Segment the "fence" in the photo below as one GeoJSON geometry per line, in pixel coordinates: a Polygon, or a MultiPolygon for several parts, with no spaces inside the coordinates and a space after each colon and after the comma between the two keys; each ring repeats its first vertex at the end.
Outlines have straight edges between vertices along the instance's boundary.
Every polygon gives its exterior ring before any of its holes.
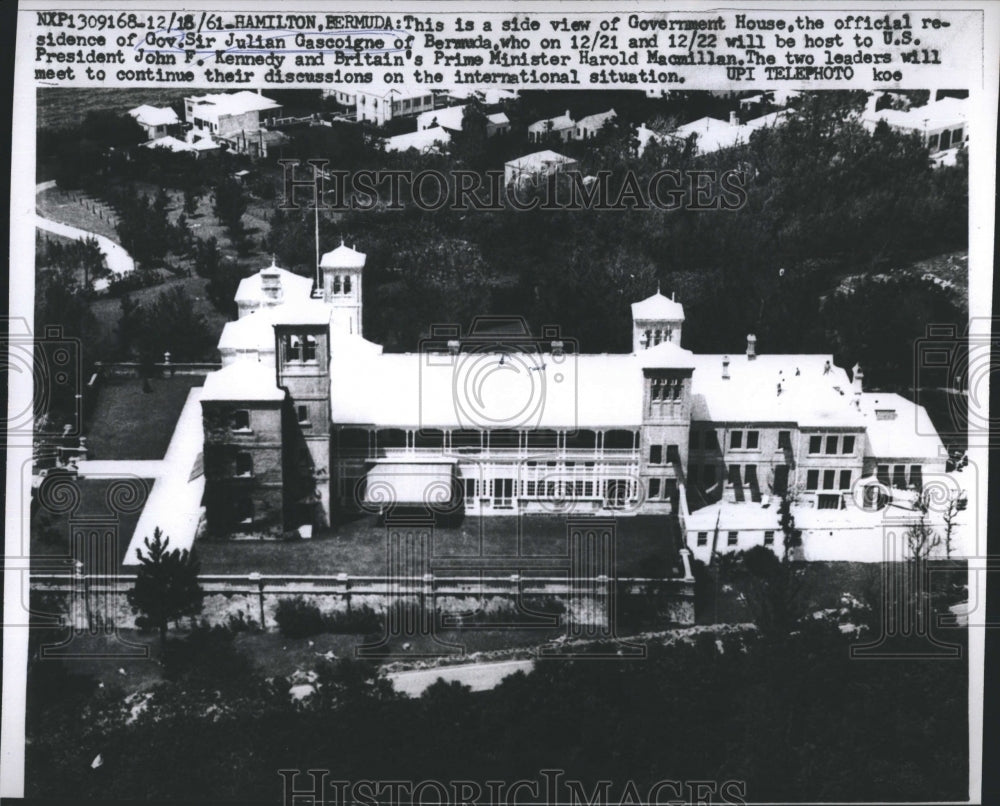
{"type": "MultiPolygon", "coordinates": [[[[346,612],[352,608],[366,606],[385,613],[397,602],[419,603],[423,609],[456,615],[473,611],[486,614],[515,613],[526,599],[561,604],[569,622],[592,623],[610,620],[615,605],[628,599],[642,599],[655,604],[663,621],[686,626],[694,623],[694,581],[689,579],[615,578],[606,577],[578,578],[510,575],[502,577],[424,575],[407,577],[338,575],[332,576],[287,576],[250,574],[246,575],[203,575],[199,579],[205,595],[202,616],[209,624],[224,624],[241,613],[268,628],[275,626],[274,613],[280,600],[301,598],[324,613],[346,612]]],[[[125,596],[135,583],[134,575],[32,574],[31,594],[60,601],[62,613],[68,614],[78,629],[95,622],[133,629],[136,621],[125,596]]]]}

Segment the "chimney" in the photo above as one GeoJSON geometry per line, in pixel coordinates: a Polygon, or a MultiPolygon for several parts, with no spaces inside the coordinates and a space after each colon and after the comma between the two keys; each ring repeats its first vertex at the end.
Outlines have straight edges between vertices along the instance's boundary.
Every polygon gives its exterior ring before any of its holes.
{"type": "Polygon", "coordinates": [[[747,346],[746,350],[747,360],[751,361],[755,360],[756,356],[755,348],[756,344],[756,336],[753,334],[747,334],[747,346]]]}
{"type": "Polygon", "coordinates": [[[729,113],[729,122],[731,126],[736,126],[740,125],[739,117],[737,111],[734,110],[729,113]]]}
{"type": "Polygon", "coordinates": [[[722,363],[722,379],[726,380],[730,379],[729,369],[729,365],[730,361],[728,355],[724,355],[722,363]]]}
{"type": "Polygon", "coordinates": [[[853,379],[853,391],[855,395],[861,395],[863,392],[863,384],[864,374],[859,364],[857,362],[852,369],[853,379]]]}

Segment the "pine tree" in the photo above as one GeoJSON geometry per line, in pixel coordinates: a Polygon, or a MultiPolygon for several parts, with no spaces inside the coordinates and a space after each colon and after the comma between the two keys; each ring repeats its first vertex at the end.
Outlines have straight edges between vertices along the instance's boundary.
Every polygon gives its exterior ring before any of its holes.
{"type": "Polygon", "coordinates": [[[140,548],[136,548],[136,555],[141,563],[134,587],[126,595],[134,613],[138,613],[137,624],[141,627],[155,628],[159,631],[161,644],[165,645],[169,622],[185,616],[194,616],[201,612],[204,594],[198,582],[199,563],[193,554],[186,549],[169,551],[169,537],[164,538],[158,526],[154,531],[153,539],[145,538],[146,554],[140,548]]]}

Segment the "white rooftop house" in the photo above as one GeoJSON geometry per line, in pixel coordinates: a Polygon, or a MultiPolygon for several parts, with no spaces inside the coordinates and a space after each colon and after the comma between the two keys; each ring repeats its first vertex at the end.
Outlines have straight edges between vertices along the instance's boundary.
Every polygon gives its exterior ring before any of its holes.
{"type": "Polygon", "coordinates": [[[196,140],[206,138],[225,138],[244,132],[260,130],[261,114],[267,112],[275,115],[282,109],[280,104],[260,94],[244,90],[234,93],[209,94],[185,97],[185,121],[192,127],[188,134],[188,140],[196,140]]]}
{"type": "Polygon", "coordinates": [[[563,142],[569,141],[573,136],[576,124],[567,109],[565,114],[551,118],[539,120],[529,125],[528,130],[529,142],[539,142],[550,135],[554,135],[563,142]]]}
{"type": "Polygon", "coordinates": [[[897,131],[918,133],[936,162],[950,163],[954,161],[954,151],[968,141],[968,124],[967,120],[968,100],[948,97],[927,104],[921,107],[900,110],[887,108],[875,111],[875,106],[881,96],[874,92],[869,98],[867,106],[861,115],[861,122],[871,132],[881,120],[897,131]]]}
{"type": "Polygon", "coordinates": [[[146,131],[147,140],[152,140],[166,136],[171,128],[177,126],[180,121],[175,111],[169,107],[156,107],[144,104],[129,110],[128,114],[146,131]]]}
{"type": "Polygon", "coordinates": [[[710,117],[704,117],[676,128],[669,136],[686,141],[693,134],[696,138],[696,144],[699,153],[706,154],[748,143],[753,131],[778,125],[785,116],[785,112],[777,111],[740,124],[737,112],[732,112],[728,121],[710,117]]]}
{"type": "Polygon", "coordinates": [[[617,114],[613,108],[604,112],[586,116],[577,121],[574,132],[574,139],[579,140],[587,140],[596,137],[598,133],[607,122],[616,118],[617,114]]]}
{"type": "Polygon", "coordinates": [[[271,265],[262,269],[254,274],[241,280],[234,298],[238,307],[238,314],[241,318],[261,308],[268,308],[277,306],[289,299],[307,298],[312,288],[313,283],[311,279],[278,267],[272,257],[271,265]]]}
{"type": "Polygon", "coordinates": [[[418,115],[434,108],[434,97],[430,89],[423,85],[395,85],[387,88],[359,87],[355,90],[357,120],[370,122],[379,125],[383,125],[394,118],[418,115]]]}
{"type": "Polygon", "coordinates": [[[443,146],[450,144],[451,136],[450,131],[439,126],[424,129],[387,138],[383,141],[385,150],[390,153],[403,152],[414,149],[421,153],[439,153],[443,146]]]}
{"type": "MultiPolygon", "coordinates": [[[[459,105],[425,112],[420,114],[417,119],[417,130],[440,128],[453,132],[463,131],[464,117],[466,105],[459,105]]],[[[510,122],[508,116],[502,112],[485,114],[486,124],[486,136],[490,137],[509,130],[510,122]]]]}
{"type": "Polygon", "coordinates": [[[550,150],[545,150],[523,156],[505,163],[505,184],[517,183],[522,185],[529,184],[536,184],[551,175],[565,171],[573,170],[579,167],[578,161],[550,150]]]}

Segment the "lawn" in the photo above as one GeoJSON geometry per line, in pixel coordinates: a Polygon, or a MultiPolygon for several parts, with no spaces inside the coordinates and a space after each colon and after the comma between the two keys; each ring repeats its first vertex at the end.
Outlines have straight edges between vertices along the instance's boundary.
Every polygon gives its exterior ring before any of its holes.
{"type": "MultiPolygon", "coordinates": [[[[312,575],[348,574],[379,576],[387,573],[387,529],[376,516],[367,516],[338,526],[310,540],[279,541],[229,540],[202,540],[196,545],[204,574],[261,572],[267,574],[312,575]]],[[[566,520],[558,516],[539,515],[522,517],[467,517],[459,526],[434,528],[428,570],[438,575],[468,575],[486,569],[498,576],[535,569],[538,575],[562,575],[568,567],[569,555],[566,520]]],[[[678,563],[665,517],[633,517],[617,519],[614,563],[618,576],[651,576],[671,573],[671,566],[678,563]]]]}
{"type": "Polygon", "coordinates": [[[123,460],[156,460],[164,456],[175,426],[191,388],[201,386],[205,376],[178,375],[170,378],[154,378],[149,381],[152,392],[143,392],[143,382],[137,378],[112,378],[101,382],[87,431],[88,459],[123,460]]]}
{"type": "MultiPolygon", "coordinates": [[[[32,567],[44,572],[63,573],[73,570],[73,554],[71,528],[78,525],[92,535],[94,528],[102,534],[112,534],[115,569],[120,567],[140,514],[142,506],[152,485],[152,480],[79,478],[56,477],[43,483],[34,496],[31,509],[30,546],[32,567]],[[65,568],[40,567],[45,561],[65,557],[65,568]]],[[[91,542],[81,558],[86,573],[109,573],[113,570],[101,564],[98,546],[91,542]]]]}
{"type": "Polygon", "coordinates": [[[100,200],[96,200],[82,191],[65,191],[58,188],[52,188],[36,194],[36,209],[39,215],[50,220],[76,227],[83,230],[105,236],[114,241],[119,242],[116,226],[117,216],[112,208],[100,200]]]}

